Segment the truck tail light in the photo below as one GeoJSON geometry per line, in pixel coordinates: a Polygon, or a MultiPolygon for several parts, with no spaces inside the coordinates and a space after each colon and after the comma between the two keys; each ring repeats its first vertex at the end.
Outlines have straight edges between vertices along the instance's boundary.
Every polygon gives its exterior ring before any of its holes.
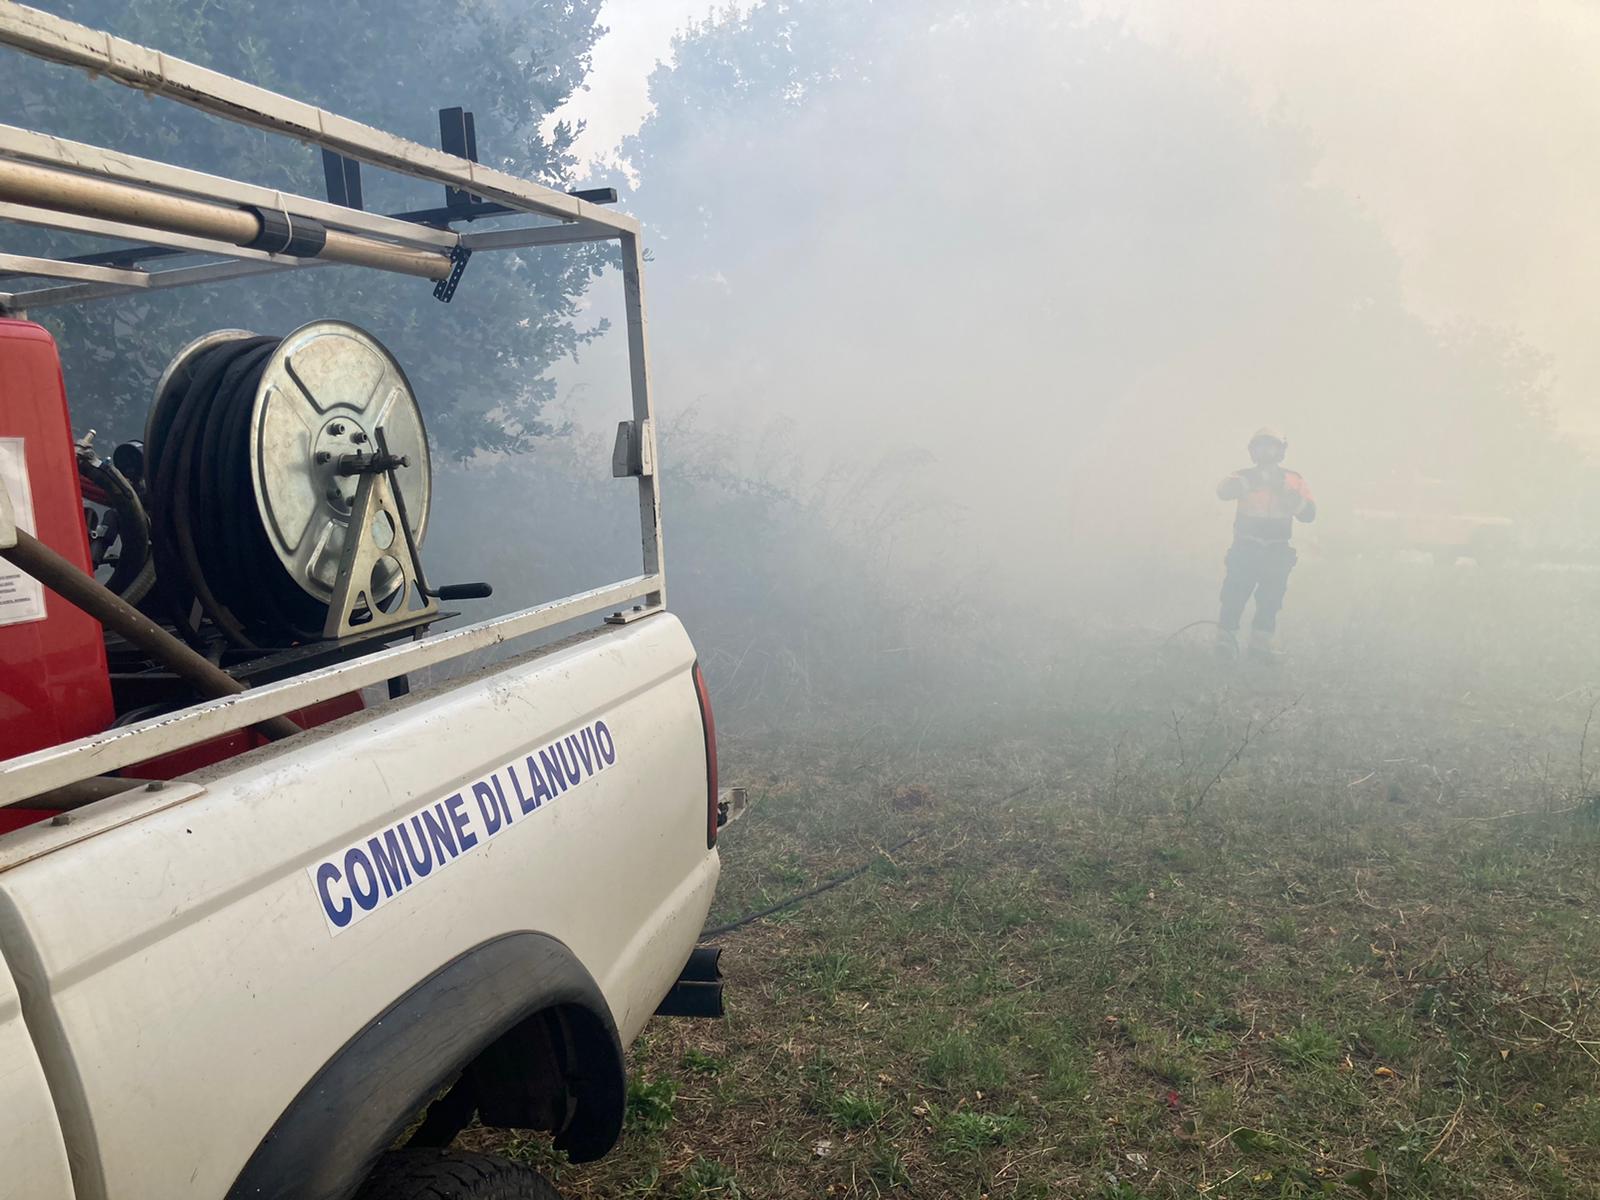
{"type": "Polygon", "coordinates": [[[717,748],[714,718],[709,693],[701,667],[696,660],[692,673],[696,689],[705,742],[707,789],[707,849],[715,847],[719,823],[719,797],[717,748]]]}

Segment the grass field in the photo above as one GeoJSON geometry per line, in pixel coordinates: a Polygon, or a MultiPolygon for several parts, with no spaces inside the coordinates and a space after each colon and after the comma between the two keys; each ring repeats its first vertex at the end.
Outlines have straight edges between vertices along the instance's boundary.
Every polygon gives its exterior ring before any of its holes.
{"type": "MultiPolygon", "coordinates": [[[[1600,758],[1600,729],[1586,742],[1593,692],[1566,686],[1583,673],[1557,645],[1459,655],[1470,628],[1435,629],[1426,595],[1412,609],[1405,668],[1355,616],[1279,668],[1218,667],[1196,640],[1113,639],[1047,655],[1015,697],[975,707],[963,723],[884,716],[726,742],[724,776],[752,784],[752,813],[723,837],[724,879],[712,920],[725,921],[867,861],[868,873],[803,905],[723,937],[730,1013],[724,1022],[654,1021],[633,1052],[629,1125],[619,1151],[600,1165],[567,1166],[537,1140],[467,1135],[544,1165],[571,1197],[1216,1197],[1600,1197],[1600,928],[1600,802],[1592,798],[1587,757],[1600,758]]],[[[1499,600],[1489,594],[1476,609],[1487,627],[1499,600]]]]}

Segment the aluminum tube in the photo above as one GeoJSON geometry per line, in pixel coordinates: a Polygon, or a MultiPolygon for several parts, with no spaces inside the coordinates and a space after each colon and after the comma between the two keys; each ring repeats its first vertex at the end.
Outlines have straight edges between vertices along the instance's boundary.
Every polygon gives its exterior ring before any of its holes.
{"type": "MultiPolygon", "coordinates": [[[[261,219],[251,211],[11,160],[0,160],[0,200],[171,232],[210,238],[245,247],[261,234],[261,219]]],[[[445,255],[398,246],[330,228],[318,259],[370,267],[437,280],[448,276],[453,266],[445,255]]]]}
{"type": "MultiPolygon", "coordinates": [[[[148,653],[151,657],[192,685],[204,698],[213,699],[245,692],[245,686],[196,652],[76,566],[20,528],[16,531],[17,545],[0,550],[0,555],[105,626],[148,653]]],[[[291,737],[302,729],[285,715],[260,721],[255,727],[273,739],[291,737]]]]}
{"type": "Polygon", "coordinates": [[[445,279],[451,272],[453,265],[449,258],[441,254],[400,246],[329,228],[324,247],[316,257],[322,260],[373,268],[435,280],[445,279]]]}

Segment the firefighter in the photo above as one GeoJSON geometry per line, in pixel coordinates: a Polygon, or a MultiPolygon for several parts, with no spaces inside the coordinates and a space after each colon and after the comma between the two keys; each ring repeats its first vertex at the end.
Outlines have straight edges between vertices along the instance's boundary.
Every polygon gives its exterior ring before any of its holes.
{"type": "Polygon", "coordinates": [[[1237,501],[1234,540],[1224,559],[1226,572],[1221,591],[1217,649],[1220,657],[1232,657],[1238,650],[1237,635],[1245,606],[1252,594],[1256,597],[1248,652],[1258,660],[1273,661],[1273,637],[1290,573],[1298,558],[1290,543],[1293,521],[1312,522],[1317,506],[1303,477],[1281,466],[1288,442],[1279,431],[1265,427],[1254,434],[1247,445],[1253,467],[1231,473],[1216,488],[1219,499],[1237,501]]]}

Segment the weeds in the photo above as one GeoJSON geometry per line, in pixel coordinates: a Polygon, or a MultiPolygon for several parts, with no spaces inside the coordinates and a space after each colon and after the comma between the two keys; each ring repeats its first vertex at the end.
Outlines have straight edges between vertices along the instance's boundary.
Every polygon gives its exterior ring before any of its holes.
{"type": "Polygon", "coordinates": [[[723,1069],[725,1064],[722,1059],[691,1046],[684,1053],[681,1067],[690,1072],[702,1075],[718,1075],[723,1069]]]}
{"type": "MultiPolygon", "coordinates": [[[[723,876],[712,923],[770,904],[919,833],[879,869],[725,939],[729,1016],[723,1023],[658,1022],[633,1054],[624,1146],[601,1164],[550,1165],[573,1200],[636,1196],[904,1196],[1145,1200],[1346,1197],[1600,1200],[1600,1013],[1593,964],[1600,959],[1600,805],[1570,790],[1571,765],[1589,700],[1560,712],[1490,707],[1470,729],[1440,715],[1424,685],[1361,671],[1337,694],[1329,667],[1315,689],[1298,680],[1267,697],[1164,671],[1147,686],[1123,670],[1077,684],[1093,702],[1040,694],[1033,719],[1018,714],[941,740],[918,725],[897,745],[863,721],[846,732],[724,743],[724,775],[763,781],[760,803],[722,838],[723,876]],[[1500,727],[1543,728],[1553,731],[1524,746],[1500,727]]],[[[540,1146],[473,1129],[473,1144],[540,1146]]]]}
{"type": "Polygon", "coordinates": [[[1341,1040],[1335,1035],[1315,1023],[1308,1023],[1279,1035],[1274,1044],[1277,1051],[1288,1063],[1296,1067],[1312,1069],[1331,1066],[1338,1062],[1343,1050],[1341,1040]]]}
{"type": "Polygon", "coordinates": [[[625,1118],[628,1128],[645,1134],[658,1134],[665,1130],[673,1120],[677,1085],[667,1078],[649,1081],[636,1076],[628,1081],[625,1118]]]}
{"type": "Polygon", "coordinates": [[[1009,1113],[1000,1114],[967,1110],[946,1111],[929,1102],[926,1108],[929,1125],[947,1153],[966,1155],[975,1155],[991,1147],[1004,1145],[1012,1141],[1028,1128],[1027,1122],[1019,1116],[1009,1113]]]}
{"type": "Polygon", "coordinates": [[[745,1194],[741,1189],[734,1172],[719,1162],[698,1157],[685,1170],[676,1192],[677,1200],[742,1200],[745,1194]]]}
{"type": "Polygon", "coordinates": [[[828,1099],[822,1106],[825,1113],[842,1129],[853,1131],[868,1129],[882,1121],[887,1111],[887,1105],[881,1097],[846,1091],[828,1099]]]}

